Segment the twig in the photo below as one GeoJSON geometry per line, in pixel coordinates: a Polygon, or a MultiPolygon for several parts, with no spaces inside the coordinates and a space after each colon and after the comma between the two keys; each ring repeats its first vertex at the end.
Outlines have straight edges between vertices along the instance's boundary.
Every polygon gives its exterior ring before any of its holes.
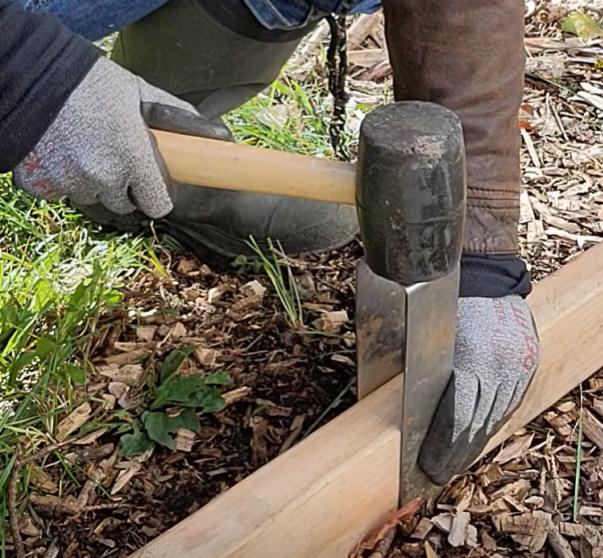
{"type": "Polygon", "coordinates": [[[389,530],[379,542],[375,548],[374,552],[372,552],[369,558],[385,558],[390,550],[394,540],[396,533],[396,527],[394,526],[389,530]]]}
{"type": "Polygon", "coordinates": [[[9,523],[15,549],[16,558],[25,558],[26,556],[24,543],[20,532],[17,508],[18,484],[18,479],[20,474],[21,468],[18,458],[16,459],[12,469],[9,482],[7,504],[9,516],[9,523]]]}
{"type": "Polygon", "coordinates": [[[49,454],[54,452],[66,446],[72,445],[75,440],[71,439],[66,441],[58,443],[54,443],[49,445],[45,447],[33,454],[29,456],[24,457],[17,460],[17,465],[20,467],[35,462],[49,454]]]}

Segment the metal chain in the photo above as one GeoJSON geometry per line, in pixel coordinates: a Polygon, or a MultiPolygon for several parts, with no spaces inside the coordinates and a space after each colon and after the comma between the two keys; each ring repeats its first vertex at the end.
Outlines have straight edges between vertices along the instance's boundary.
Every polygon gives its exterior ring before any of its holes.
{"type": "Polygon", "coordinates": [[[347,52],[347,33],[346,18],[342,16],[331,15],[327,19],[330,29],[331,37],[327,55],[328,87],[333,99],[333,110],[329,126],[329,134],[332,148],[337,159],[348,161],[351,156],[343,137],[346,121],[346,108],[349,97],[346,87],[346,82],[348,65],[347,52]]]}

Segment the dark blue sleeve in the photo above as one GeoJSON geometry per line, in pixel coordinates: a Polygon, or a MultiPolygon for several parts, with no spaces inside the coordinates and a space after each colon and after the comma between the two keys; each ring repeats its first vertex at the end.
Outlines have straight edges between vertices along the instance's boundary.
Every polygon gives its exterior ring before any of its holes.
{"type": "Polygon", "coordinates": [[[516,254],[474,254],[464,253],[461,262],[461,274],[460,297],[479,297],[494,298],[512,295],[519,295],[525,298],[532,290],[530,277],[526,264],[516,254]]]}
{"type": "Polygon", "coordinates": [[[102,53],[90,43],[69,31],[60,21],[50,14],[25,12],[17,1],[11,0],[0,0],[0,172],[13,169],[33,148],[53,121],[68,98],[102,53]]]}

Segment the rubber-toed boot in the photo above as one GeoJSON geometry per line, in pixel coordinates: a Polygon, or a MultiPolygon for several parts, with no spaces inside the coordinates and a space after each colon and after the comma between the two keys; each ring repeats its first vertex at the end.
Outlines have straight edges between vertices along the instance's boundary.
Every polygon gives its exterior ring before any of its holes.
{"type": "MultiPolygon", "coordinates": [[[[312,27],[290,31],[268,31],[259,24],[241,0],[172,0],[167,5],[122,31],[118,38],[113,55],[114,60],[154,85],[190,102],[209,118],[217,119],[254,96],[272,83],[303,37],[312,27]]],[[[173,193],[174,210],[157,225],[205,259],[215,254],[228,258],[251,253],[246,241],[252,236],[261,243],[268,238],[281,243],[285,252],[291,254],[325,251],[345,245],[358,231],[356,213],[352,207],[284,197],[235,192],[178,184],[173,193]]],[[[85,212],[92,220],[124,230],[133,230],[143,216],[129,216],[125,219],[96,208],[91,212],[89,207],[85,212]]]]}

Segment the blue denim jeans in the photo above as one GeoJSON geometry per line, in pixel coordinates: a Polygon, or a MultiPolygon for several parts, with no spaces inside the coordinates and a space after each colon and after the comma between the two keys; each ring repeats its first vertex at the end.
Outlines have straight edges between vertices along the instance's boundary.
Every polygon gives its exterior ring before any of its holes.
{"type": "Polygon", "coordinates": [[[57,16],[68,28],[90,40],[97,40],[118,30],[140,19],[165,4],[169,0],[19,0],[25,9],[31,11],[47,11],[57,16]]]}
{"type": "Polygon", "coordinates": [[[347,14],[370,13],[377,11],[381,5],[381,0],[243,0],[262,25],[269,29],[290,29],[305,26],[309,21],[319,19],[331,13],[347,14]]]}
{"type": "MultiPolygon", "coordinates": [[[[47,11],[54,14],[73,31],[91,40],[97,40],[140,19],[168,2],[170,0],[19,0],[27,11],[47,11]]],[[[268,28],[279,28],[283,29],[299,27],[306,24],[308,19],[331,12],[344,12],[349,13],[372,12],[380,8],[381,0],[243,0],[262,24],[268,28]]]]}

